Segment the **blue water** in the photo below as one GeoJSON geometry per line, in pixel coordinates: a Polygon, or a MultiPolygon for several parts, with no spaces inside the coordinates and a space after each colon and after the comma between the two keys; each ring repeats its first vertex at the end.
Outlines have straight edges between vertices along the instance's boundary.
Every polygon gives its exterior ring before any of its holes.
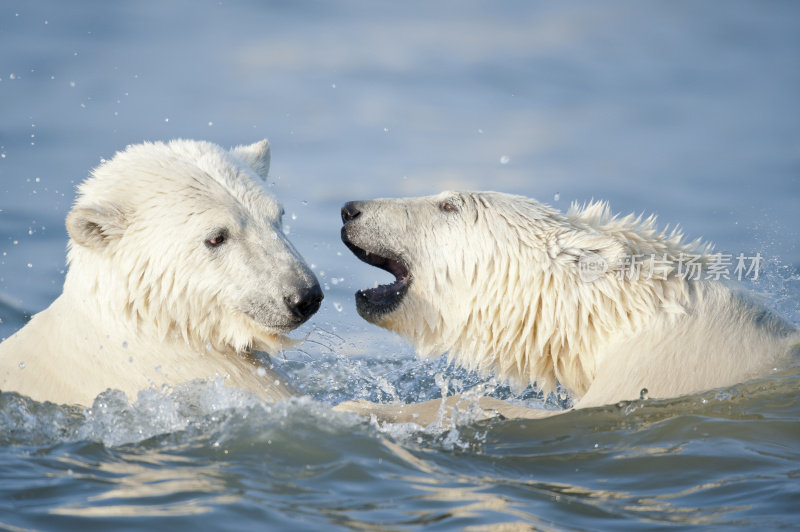
{"type": "Polygon", "coordinates": [[[482,386],[486,393],[545,408],[562,408],[568,399],[512,390],[439,361],[420,362],[401,340],[360,320],[353,306],[353,292],[387,276],[355,260],[338,240],[339,206],[349,199],[434,193],[446,188],[491,189],[530,195],[564,210],[572,202],[606,198],[615,211],[655,213],[663,224],[679,224],[689,236],[710,239],[722,252],[767,258],[759,279],[747,283],[792,321],[800,325],[800,254],[797,216],[800,200],[800,4],[789,2],[328,2],[193,1],[65,2],[49,1],[0,3],[0,338],[6,337],[57,296],[64,278],[65,220],[76,186],[95,165],[129,143],[183,137],[234,145],[269,137],[273,152],[271,188],[286,205],[290,236],[324,284],[326,299],[317,317],[292,335],[309,341],[277,360],[306,396],[271,406],[213,382],[145,392],[130,401],[114,392],[103,393],[89,410],[37,403],[12,393],[0,393],[0,530],[164,529],[451,529],[636,530],[647,528],[795,528],[800,518],[800,370],[792,367],[746,385],[668,401],[640,401],[535,421],[466,422],[451,430],[380,424],[330,410],[345,398],[409,402],[482,386]]]}

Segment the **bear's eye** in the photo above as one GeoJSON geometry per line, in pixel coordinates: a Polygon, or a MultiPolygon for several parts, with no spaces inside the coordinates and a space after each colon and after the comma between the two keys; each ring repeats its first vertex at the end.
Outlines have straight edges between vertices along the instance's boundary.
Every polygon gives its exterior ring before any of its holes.
{"type": "Polygon", "coordinates": [[[444,212],[458,212],[458,207],[454,202],[450,201],[443,201],[439,206],[440,210],[444,212]]]}
{"type": "Polygon", "coordinates": [[[210,237],[205,240],[205,245],[209,248],[216,248],[220,246],[226,242],[228,238],[228,234],[227,230],[219,230],[210,237]]]}

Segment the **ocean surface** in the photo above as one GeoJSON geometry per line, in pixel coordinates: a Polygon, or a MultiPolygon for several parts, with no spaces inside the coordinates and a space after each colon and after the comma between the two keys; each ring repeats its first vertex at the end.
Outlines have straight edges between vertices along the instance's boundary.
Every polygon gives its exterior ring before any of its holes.
{"type": "Polygon", "coordinates": [[[439,361],[420,361],[405,342],[357,317],[352,293],[390,276],[357,261],[339,241],[339,209],[346,200],[436,193],[444,189],[491,189],[531,196],[561,209],[596,198],[608,200],[615,212],[657,214],[662,225],[680,225],[689,237],[710,240],[723,254],[764,257],[760,271],[742,281],[795,324],[800,324],[800,3],[785,1],[534,2],[518,1],[120,1],[3,1],[0,5],[0,338],[9,336],[60,293],[65,269],[65,219],[77,186],[100,161],[131,143],[180,137],[204,139],[228,146],[269,138],[272,148],[271,190],[284,201],[290,235],[323,284],[327,296],[318,315],[291,336],[307,341],[274,359],[304,396],[268,405],[216,381],[142,392],[136,399],[108,390],[88,409],[39,403],[13,393],[0,393],[0,530],[489,530],[798,529],[800,524],[800,367],[779,368],[758,381],[672,400],[646,399],[534,421],[462,419],[455,427],[383,424],[331,409],[346,399],[410,402],[462,391],[492,395],[537,408],[564,409],[571,398],[514,389],[439,361]]]}

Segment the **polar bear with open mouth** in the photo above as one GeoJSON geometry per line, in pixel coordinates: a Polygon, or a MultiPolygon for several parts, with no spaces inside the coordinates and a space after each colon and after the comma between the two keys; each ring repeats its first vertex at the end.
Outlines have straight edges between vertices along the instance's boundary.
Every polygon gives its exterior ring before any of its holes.
{"type": "Polygon", "coordinates": [[[133,400],[143,388],[220,377],[229,385],[250,391],[266,399],[280,399],[293,393],[284,378],[258,360],[253,351],[276,351],[289,340],[283,335],[302,324],[319,309],[323,295],[316,278],[282,230],[282,206],[261,184],[269,172],[270,152],[267,140],[226,150],[208,142],[177,140],[167,143],[147,143],[131,146],[94,170],[92,176],[80,185],[78,198],[67,218],[69,268],[61,296],[0,346],[0,390],[18,392],[39,401],[91,405],[97,395],[109,388],[122,390],[133,400]]]}
{"type": "MultiPolygon", "coordinates": [[[[786,362],[799,343],[796,327],[719,279],[709,279],[706,271],[686,276],[688,266],[712,271],[718,256],[696,243],[686,243],[678,232],[658,232],[652,219],[613,216],[604,202],[573,207],[565,214],[528,198],[493,192],[445,192],[437,196],[350,202],[342,208],[342,240],[360,260],[394,274],[395,282],[356,293],[357,310],[365,320],[406,337],[423,357],[445,354],[460,364],[524,386],[535,382],[547,392],[559,383],[574,395],[577,409],[639,398],[644,389],[654,398],[667,398],[740,383],[786,362]]],[[[385,408],[361,402],[341,406],[345,409],[379,413],[393,420],[413,419],[385,408]]],[[[486,408],[505,409],[499,401],[486,401],[486,408]]],[[[420,406],[408,405],[406,413],[420,414],[420,406]]],[[[506,408],[510,416],[530,414],[506,408]]]]}

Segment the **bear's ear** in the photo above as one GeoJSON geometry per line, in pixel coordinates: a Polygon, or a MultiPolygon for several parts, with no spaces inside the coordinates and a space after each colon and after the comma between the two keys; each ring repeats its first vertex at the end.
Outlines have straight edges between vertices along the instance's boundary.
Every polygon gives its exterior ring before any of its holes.
{"type": "Polygon", "coordinates": [[[87,248],[100,249],[117,240],[121,237],[125,230],[127,223],[125,216],[121,211],[111,209],[105,210],[93,208],[77,207],[72,209],[66,219],[66,225],[69,235],[75,243],[87,248]]]}
{"type": "Polygon", "coordinates": [[[245,146],[238,146],[231,149],[231,154],[238,158],[250,166],[262,179],[266,180],[267,178],[270,165],[270,146],[268,140],[265,139],[258,142],[245,146]]]}

